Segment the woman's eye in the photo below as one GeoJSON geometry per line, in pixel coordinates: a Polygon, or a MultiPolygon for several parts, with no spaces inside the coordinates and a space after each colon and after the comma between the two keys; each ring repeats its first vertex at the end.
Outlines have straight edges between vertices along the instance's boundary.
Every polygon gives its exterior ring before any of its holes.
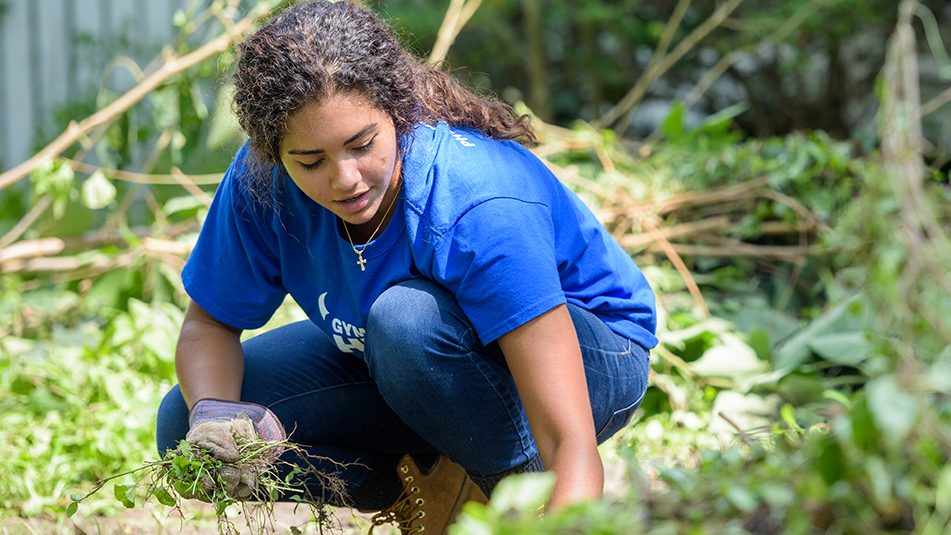
{"type": "Polygon", "coordinates": [[[369,151],[372,147],[374,143],[375,139],[375,137],[365,144],[354,148],[353,150],[356,152],[365,152],[369,151]]]}
{"type": "Polygon", "coordinates": [[[302,163],[301,161],[301,166],[306,170],[311,171],[317,169],[323,162],[323,160],[318,160],[312,163],[302,163]]]}

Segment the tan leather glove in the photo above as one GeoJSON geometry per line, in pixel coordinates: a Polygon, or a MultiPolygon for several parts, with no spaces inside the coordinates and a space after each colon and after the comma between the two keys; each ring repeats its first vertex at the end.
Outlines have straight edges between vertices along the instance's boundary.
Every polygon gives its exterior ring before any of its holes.
{"type": "MultiPolygon", "coordinates": [[[[265,468],[259,463],[241,463],[240,443],[248,440],[282,441],[286,439],[284,428],[274,413],[265,407],[250,403],[226,401],[207,398],[197,401],[189,413],[190,429],[186,436],[186,441],[209,452],[216,458],[228,464],[219,468],[216,474],[211,474],[202,481],[202,493],[197,492],[188,498],[209,499],[217,486],[215,478],[220,480],[228,496],[240,499],[252,498],[257,490],[257,479],[265,468]]],[[[281,452],[275,448],[263,461],[274,462],[281,452]]]]}
{"type": "Polygon", "coordinates": [[[204,421],[190,428],[185,440],[196,446],[206,449],[216,458],[226,462],[234,463],[239,461],[240,455],[237,439],[254,440],[259,437],[250,418],[246,413],[241,413],[232,419],[220,419],[204,421]]]}

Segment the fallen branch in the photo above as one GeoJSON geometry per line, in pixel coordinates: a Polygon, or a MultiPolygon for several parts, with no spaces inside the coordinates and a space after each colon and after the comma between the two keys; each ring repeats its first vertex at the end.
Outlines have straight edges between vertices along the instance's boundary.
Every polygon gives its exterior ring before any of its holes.
{"type": "MultiPolygon", "coordinates": [[[[62,160],[70,165],[73,169],[89,175],[97,171],[102,172],[106,177],[131,183],[147,185],[181,185],[180,178],[172,174],[156,174],[132,172],[123,170],[102,168],[83,162],[66,158],[62,160]]],[[[190,183],[198,185],[206,185],[217,184],[222,180],[223,172],[213,174],[185,175],[190,183]]],[[[178,174],[183,174],[181,170],[175,169],[178,174]]]]}
{"type": "MultiPolygon", "coordinates": [[[[771,258],[788,261],[796,261],[813,253],[811,247],[795,246],[770,246],[741,243],[715,246],[678,244],[670,244],[678,254],[685,256],[726,257],[738,257],[771,258]]],[[[646,251],[656,253],[664,251],[656,244],[652,244],[646,251]]]]}
{"type": "Polygon", "coordinates": [[[87,255],[61,256],[53,256],[11,260],[0,264],[0,270],[4,273],[26,273],[71,272],[83,268],[90,268],[99,273],[130,265],[141,252],[135,251],[128,251],[113,257],[102,254],[91,257],[87,255]]]}
{"type": "Polygon", "coordinates": [[[725,202],[730,200],[754,198],[769,184],[767,178],[763,177],[734,185],[699,191],[691,191],[669,197],[653,204],[653,211],[661,215],[695,206],[706,205],[725,202]]]}
{"type": "MultiPolygon", "coordinates": [[[[129,236],[113,232],[101,231],[87,236],[65,240],[53,237],[22,241],[0,250],[0,271],[5,273],[26,272],[54,272],[67,271],[89,267],[99,268],[104,267],[109,268],[110,263],[102,258],[111,258],[107,255],[89,256],[89,251],[97,247],[129,244],[129,236]],[[55,256],[67,251],[80,251],[84,253],[73,255],[55,256]]],[[[167,260],[172,256],[184,258],[191,250],[191,244],[176,241],[171,238],[196,229],[195,221],[172,226],[162,237],[151,236],[154,230],[145,228],[136,229],[131,232],[132,236],[141,239],[133,250],[167,260]]],[[[127,265],[121,263],[116,266],[127,265]]]]}
{"type": "Polygon", "coordinates": [[[919,115],[922,117],[933,113],[945,105],[951,102],[951,88],[948,88],[941,93],[935,96],[922,106],[919,115]]]}
{"type": "Polygon", "coordinates": [[[206,207],[210,207],[212,202],[212,197],[198,186],[191,177],[185,174],[176,167],[173,167],[171,175],[175,181],[193,196],[203,203],[206,207]]]}
{"type": "Polygon", "coordinates": [[[665,227],[657,227],[652,225],[648,232],[633,234],[626,234],[616,237],[620,245],[626,249],[637,250],[661,240],[668,240],[682,238],[705,232],[716,231],[723,231],[734,226],[728,217],[722,216],[714,218],[683,223],[665,227]]]}
{"type": "Polygon", "coordinates": [[[22,243],[23,249],[17,248],[11,252],[12,247],[3,251],[4,255],[0,256],[0,271],[7,273],[28,272],[26,273],[71,271],[83,268],[91,268],[104,271],[129,265],[134,258],[143,254],[157,258],[166,263],[175,257],[175,264],[188,255],[191,249],[189,244],[145,236],[138,248],[126,251],[114,256],[99,254],[92,255],[85,253],[63,256],[49,256],[64,251],[65,243],[58,238],[48,238],[22,243]]]}
{"type": "Polygon", "coordinates": [[[18,221],[16,225],[0,238],[0,255],[2,255],[2,250],[18,240],[29,228],[50,206],[53,198],[51,194],[45,194],[34,204],[25,216],[18,221]]]}
{"type": "Polygon", "coordinates": [[[426,62],[430,65],[436,65],[445,59],[451,46],[461,30],[481,5],[482,0],[452,0],[438,31],[437,39],[426,62]]]}
{"type": "Polygon", "coordinates": [[[46,256],[61,253],[65,248],[65,242],[59,238],[52,237],[19,242],[0,250],[0,264],[4,264],[10,262],[30,258],[46,256]]]}
{"type": "Polygon", "coordinates": [[[705,318],[710,318],[710,311],[695,280],[683,260],[668,240],[660,233],[655,225],[647,219],[643,223],[650,233],[652,233],[656,241],[656,245],[661,249],[676,269],[685,283],[686,287],[705,318]]]}

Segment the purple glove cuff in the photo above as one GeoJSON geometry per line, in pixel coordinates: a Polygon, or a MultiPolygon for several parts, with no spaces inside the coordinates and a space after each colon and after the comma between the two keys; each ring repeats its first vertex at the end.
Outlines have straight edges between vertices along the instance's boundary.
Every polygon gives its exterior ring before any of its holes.
{"type": "Polygon", "coordinates": [[[189,426],[193,427],[203,422],[217,420],[230,420],[243,413],[247,415],[253,423],[259,437],[266,441],[284,441],[287,437],[284,427],[274,413],[266,407],[254,403],[227,401],[210,398],[204,398],[194,404],[189,413],[189,426]]]}

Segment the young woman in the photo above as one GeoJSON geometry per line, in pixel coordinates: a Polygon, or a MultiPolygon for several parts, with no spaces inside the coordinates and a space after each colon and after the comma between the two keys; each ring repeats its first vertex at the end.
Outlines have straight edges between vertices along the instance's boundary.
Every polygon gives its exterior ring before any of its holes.
{"type": "Polygon", "coordinates": [[[158,445],[162,451],[184,437],[226,458],[231,434],[250,418],[259,437],[277,439],[293,428],[292,440],[343,464],[351,506],[394,513],[404,529],[427,521],[429,530],[443,531],[461,500],[478,496],[470,480],[486,495],[507,474],[548,470],[557,475],[550,508],[597,497],[603,490],[603,468],[596,446],[627,424],[646,390],[650,349],[656,344],[654,294],[640,271],[577,197],[524,147],[535,140],[528,121],[503,103],[473,95],[444,73],[426,66],[402,48],[389,28],[366,9],[347,2],[309,1],[292,6],[239,45],[234,108],[250,140],[233,158],[182,276],[190,302],[175,355],[179,382],[159,408],[158,445]],[[311,318],[240,342],[240,331],[263,326],[288,292],[311,318]],[[440,489],[426,516],[405,508],[405,482],[410,490],[440,489]]]}

